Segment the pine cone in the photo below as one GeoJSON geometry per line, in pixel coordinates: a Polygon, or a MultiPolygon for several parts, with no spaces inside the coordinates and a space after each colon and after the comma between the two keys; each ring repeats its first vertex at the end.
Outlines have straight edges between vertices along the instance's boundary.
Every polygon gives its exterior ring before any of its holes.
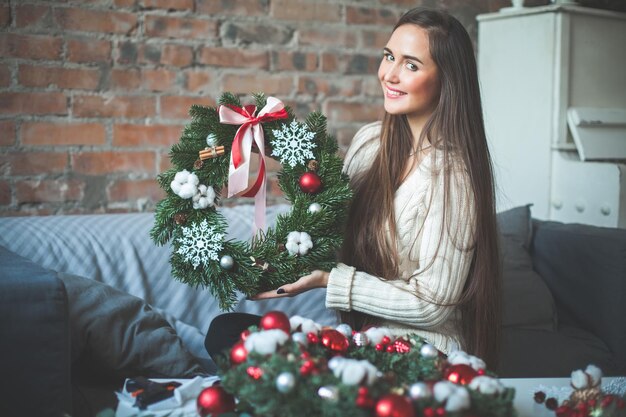
{"type": "Polygon", "coordinates": [[[194,166],[194,170],[198,170],[202,168],[204,164],[204,163],[201,159],[197,159],[194,163],[193,168],[194,166]]]}
{"type": "Polygon", "coordinates": [[[311,171],[316,172],[319,168],[319,162],[316,160],[310,160],[307,165],[307,168],[311,171]]]}
{"type": "Polygon", "coordinates": [[[575,404],[581,403],[585,403],[591,399],[599,400],[601,394],[601,390],[597,387],[590,388],[586,388],[577,390],[574,390],[570,396],[570,401],[575,404]]]}
{"type": "Polygon", "coordinates": [[[174,215],[174,220],[177,225],[183,225],[186,223],[187,219],[187,215],[183,213],[178,213],[174,215]]]}

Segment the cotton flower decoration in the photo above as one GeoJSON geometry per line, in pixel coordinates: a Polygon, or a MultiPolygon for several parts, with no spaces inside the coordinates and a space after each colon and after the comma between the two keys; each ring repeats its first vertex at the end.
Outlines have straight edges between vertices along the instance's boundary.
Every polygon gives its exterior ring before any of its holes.
{"type": "Polygon", "coordinates": [[[448,362],[452,365],[461,364],[465,364],[470,366],[476,370],[476,371],[481,370],[486,368],[486,365],[484,361],[476,356],[470,355],[463,351],[458,350],[450,353],[448,357],[448,362]]]}
{"type": "Polygon", "coordinates": [[[438,402],[445,402],[445,410],[451,412],[456,412],[468,409],[470,408],[470,397],[466,388],[455,384],[449,381],[440,381],[435,384],[433,390],[433,395],[438,402]]]}
{"type": "Polygon", "coordinates": [[[311,237],[308,233],[304,232],[293,231],[288,234],[287,239],[285,246],[290,255],[295,256],[301,255],[306,255],[313,246],[311,237]]]}
{"type": "Polygon", "coordinates": [[[367,360],[362,360],[350,359],[339,356],[335,356],[328,362],[328,366],[336,377],[341,379],[342,383],[349,385],[357,385],[365,381],[370,386],[377,378],[379,373],[377,368],[367,360]]]}
{"type": "Polygon", "coordinates": [[[278,329],[272,329],[250,334],[246,339],[244,343],[245,349],[249,352],[253,351],[263,355],[266,355],[275,353],[278,347],[284,344],[290,337],[282,330],[278,329]]]}
{"type": "Polygon", "coordinates": [[[312,332],[317,334],[322,328],[322,326],[314,321],[310,319],[301,317],[302,316],[295,315],[289,319],[292,332],[298,331],[299,328],[302,333],[307,334],[312,332]]]}
{"type": "Polygon", "coordinates": [[[602,376],[602,371],[597,367],[593,365],[588,365],[585,370],[577,370],[572,372],[571,377],[571,384],[573,388],[578,389],[590,388],[598,386],[600,384],[602,376]]]}
{"type": "Polygon", "coordinates": [[[365,331],[365,334],[372,345],[380,344],[385,336],[392,338],[392,335],[389,329],[381,327],[380,328],[372,327],[365,331]]]}
{"type": "Polygon", "coordinates": [[[199,181],[197,175],[186,170],[176,172],[174,179],[170,184],[172,191],[180,197],[184,199],[192,198],[197,194],[199,181]]]}
{"type": "Polygon", "coordinates": [[[488,395],[501,393],[505,391],[505,387],[498,379],[485,375],[474,377],[468,386],[471,389],[488,395]]]}
{"type": "Polygon", "coordinates": [[[215,192],[212,186],[208,186],[200,184],[197,188],[197,193],[192,197],[193,205],[193,209],[204,209],[211,206],[214,206],[215,202],[215,192]]]}

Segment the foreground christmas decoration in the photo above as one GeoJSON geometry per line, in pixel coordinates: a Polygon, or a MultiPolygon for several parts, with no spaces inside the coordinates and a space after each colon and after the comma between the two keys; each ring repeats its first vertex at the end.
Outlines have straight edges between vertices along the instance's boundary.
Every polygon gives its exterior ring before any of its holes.
{"type": "Polygon", "coordinates": [[[407,335],[401,338],[392,337],[386,328],[371,328],[357,334],[343,323],[333,330],[298,316],[289,318],[281,312],[272,311],[261,318],[262,328],[251,327],[249,332],[242,333],[242,340],[233,347],[228,359],[220,364],[220,376],[223,389],[237,398],[236,410],[227,416],[294,417],[298,416],[387,417],[416,417],[420,416],[443,417],[514,417],[513,390],[505,387],[486,369],[483,361],[463,352],[456,352],[447,358],[417,335],[407,335]],[[289,322],[289,332],[285,333],[285,322],[289,322]],[[353,336],[358,335],[359,344],[354,342],[353,336]],[[377,350],[376,345],[385,347],[377,350]]]}
{"type": "Polygon", "coordinates": [[[171,147],[170,156],[173,168],[159,175],[158,182],[168,196],[158,204],[151,237],[159,245],[172,241],[174,249],[171,259],[172,273],[178,279],[195,287],[207,287],[218,300],[221,310],[231,309],[236,301],[236,291],[251,296],[292,282],[315,269],[330,269],[336,265],[336,253],[341,244],[348,203],[352,196],[347,177],[342,171],[342,159],[337,155],[337,142],[326,133],[326,118],[319,113],[311,113],[304,123],[298,122],[280,100],[260,94],[255,96],[255,105],[242,106],[237,96],[227,93],[219,99],[220,106],[216,109],[192,105],[190,112],[193,121],[185,128],[179,143],[171,147]],[[220,192],[227,184],[228,196],[254,197],[255,209],[254,221],[255,227],[251,242],[227,240],[227,222],[216,208],[221,198],[220,192]],[[279,186],[292,206],[291,213],[279,217],[274,228],[264,231],[266,195],[266,160],[269,156],[278,159],[282,168],[278,174],[279,186]],[[250,163],[258,158],[258,173],[250,176],[250,163]]]}

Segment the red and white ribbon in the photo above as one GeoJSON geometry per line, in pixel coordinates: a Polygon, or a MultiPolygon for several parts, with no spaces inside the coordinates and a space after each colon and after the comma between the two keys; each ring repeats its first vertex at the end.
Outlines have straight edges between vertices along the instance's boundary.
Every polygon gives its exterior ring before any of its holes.
{"type": "Polygon", "coordinates": [[[230,160],[228,187],[228,198],[237,195],[248,197],[255,197],[255,211],[254,234],[260,229],[264,229],[265,225],[266,197],[266,177],[264,135],[261,123],[287,118],[288,114],[280,100],[274,97],[268,97],[265,107],[256,115],[256,106],[252,105],[241,107],[223,105],[219,107],[220,122],[226,124],[241,125],[238,130],[233,141],[230,160]],[[257,177],[253,185],[248,187],[251,151],[253,141],[259,150],[259,169],[257,177]]]}

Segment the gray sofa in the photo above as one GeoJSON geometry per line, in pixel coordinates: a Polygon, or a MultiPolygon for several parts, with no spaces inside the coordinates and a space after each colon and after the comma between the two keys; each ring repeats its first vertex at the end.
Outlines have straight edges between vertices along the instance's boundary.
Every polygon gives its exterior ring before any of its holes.
{"type": "MultiPolygon", "coordinates": [[[[203,346],[204,334],[211,320],[221,312],[208,292],[184,285],[172,279],[168,262],[170,247],[155,247],[149,237],[153,214],[133,214],[0,218],[0,369],[7,369],[11,378],[4,378],[0,390],[0,415],[12,415],[19,409],[21,415],[59,415],[65,410],[74,416],[93,415],[99,409],[116,404],[113,392],[128,376],[185,377],[216,371],[203,346]],[[30,393],[41,393],[34,402],[30,393]]],[[[503,256],[504,337],[499,374],[503,377],[567,376],[573,370],[593,362],[611,375],[626,374],[626,290],[626,230],[612,229],[531,220],[529,207],[521,207],[498,214],[503,256]]],[[[324,324],[336,324],[336,314],[324,307],[324,290],[316,290],[297,298],[257,302],[240,299],[235,311],[258,313],[277,309],[315,319],[324,324]]],[[[229,238],[247,240],[251,231],[252,207],[221,208],[229,223],[229,238]]],[[[268,224],[280,213],[289,210],[288,206],[269,207],[268,224]]]]}

